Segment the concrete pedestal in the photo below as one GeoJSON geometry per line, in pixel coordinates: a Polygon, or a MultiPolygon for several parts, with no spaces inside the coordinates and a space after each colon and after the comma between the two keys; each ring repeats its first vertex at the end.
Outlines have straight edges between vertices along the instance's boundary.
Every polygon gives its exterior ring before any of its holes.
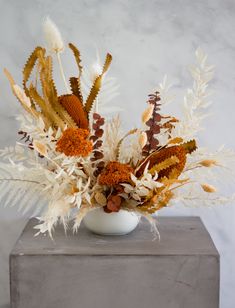
{"type": "Polygon", "coordinates": [[[65,235],[62,226],[56,229],[54,242],[46,236],[34,237],[35,230],[33,230],[36,220],[30,220],[16,244],[10,256],[11,308],[148,308],[219,308],[219,255],[208,233],[198,217],[159,217],[159,230],[161,234],[161,241],[153,241],[149,225],[142,222],[134,232],[126,236],[106,237],[93,234],[81,227],[77,236],[70,233],[65,235]]]}

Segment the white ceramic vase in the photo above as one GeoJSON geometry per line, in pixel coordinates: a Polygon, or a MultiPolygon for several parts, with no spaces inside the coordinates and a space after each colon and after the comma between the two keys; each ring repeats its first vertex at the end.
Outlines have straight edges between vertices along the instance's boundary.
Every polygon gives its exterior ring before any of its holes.
{"type": "Polygon", "coordinates": [[[124,235],[129,233],[134,230],[137,226],[139,222],[139,216],[134,213],[123,210],[116,212],[108,213],[104,212],[103,208],[98,208],[88,213],[83,220],[86,228],[93,232],[97,234],[104,235],[124,235]]]}

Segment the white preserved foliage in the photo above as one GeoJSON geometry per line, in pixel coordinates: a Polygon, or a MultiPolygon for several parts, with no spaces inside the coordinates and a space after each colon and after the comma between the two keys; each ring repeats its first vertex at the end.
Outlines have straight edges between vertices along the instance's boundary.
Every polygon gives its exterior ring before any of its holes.
{"type": "Polygon", "coordinates": [[[34,215],[39,212],[45,205],[45,200],[49,198],[48,192],[44,190],[45,186],[43,182],[44,178],[44,173],[43,169],[36,168],[32,168],[28,169],[21,164],[16,164],[12,162],[8,164],[0,164],[0,180],[1,200],[4,206],[18,206],[18,210],[22,211],[24,215],[27,211],[34,215]]]}
{"type": "Polygon", "coordinates": [[[148,171],[148,166],[146,166],[142,177],[138,179],[132,173],[131,175],[131,179],[132,181],[135,185],[134,186],[129,184],[121,184],[124,188],[124,193],[121,195],[126,199],[133,199],[137,201],[141,201],[141,198],[146,197],[150,194],[151,191],[157,188],[162,186],[162,184],[161,183],[157,181],[158,176],[157,172],[152,178],[152,176],[148,171]]]}
{"type": "Polygon", "coordinates": [[[196,55],[197,65],[191,66],[190,71],[194,81],[192,89],[188,89],[184,99],[183,109],[184,115],[183,119],[178,123],[172,133],[172,137],[176,137],[179,136],[186,140],[189,140],[195,137],[198,132],[202,129],[202,120],[206,118],[208,114],[206,110],[210,105],[211,103],[208,99],[211,93],[208,89],[208,82],[212,79],[213,75],[214,66],[210,65],[207,65],[207,56],[199,47],[195,53],[196,55]]]}

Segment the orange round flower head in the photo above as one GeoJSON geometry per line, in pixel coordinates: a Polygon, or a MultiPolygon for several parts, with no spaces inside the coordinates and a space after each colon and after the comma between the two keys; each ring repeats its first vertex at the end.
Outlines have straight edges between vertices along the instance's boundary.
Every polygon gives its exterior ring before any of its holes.
{"type": "Polygon", "coordinates": [[[92,149],[92,145],[91,141],[87,140],[88,134],[89,136],[89,131],[85,129],[77,128],[67,128],[63,133],[61,137],[57,142],[56,147],[56,151],[63,153],[67,156],[80,156],[85,157],[89,155],[91,153],[92,149]]]}
{"type": "Polygon", "coordinates": [[[99,183],[100,185],[104,185],[113,186],[118,184],[121,183],[129,182],[131,178],[130,179],[130,174],[134,172],[133,168],[126,164],[124,164],[114,161],[112,161],[108,163],[99,177],[99,183]]]}

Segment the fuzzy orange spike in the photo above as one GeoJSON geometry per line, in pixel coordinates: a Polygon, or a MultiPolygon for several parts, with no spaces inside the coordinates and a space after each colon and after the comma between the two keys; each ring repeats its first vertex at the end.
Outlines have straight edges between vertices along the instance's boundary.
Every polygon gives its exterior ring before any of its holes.
{"type": "Polygon", "coordinates": [[[89,125],[88,118],[86,111],[84,109],[82,104],[77,96],[72,94],[65,94],[67,95],[62,95],[58,97],[59,102],[66,110],[72,118],[75,121],[79,128],[88,129],[89,125]]]}

